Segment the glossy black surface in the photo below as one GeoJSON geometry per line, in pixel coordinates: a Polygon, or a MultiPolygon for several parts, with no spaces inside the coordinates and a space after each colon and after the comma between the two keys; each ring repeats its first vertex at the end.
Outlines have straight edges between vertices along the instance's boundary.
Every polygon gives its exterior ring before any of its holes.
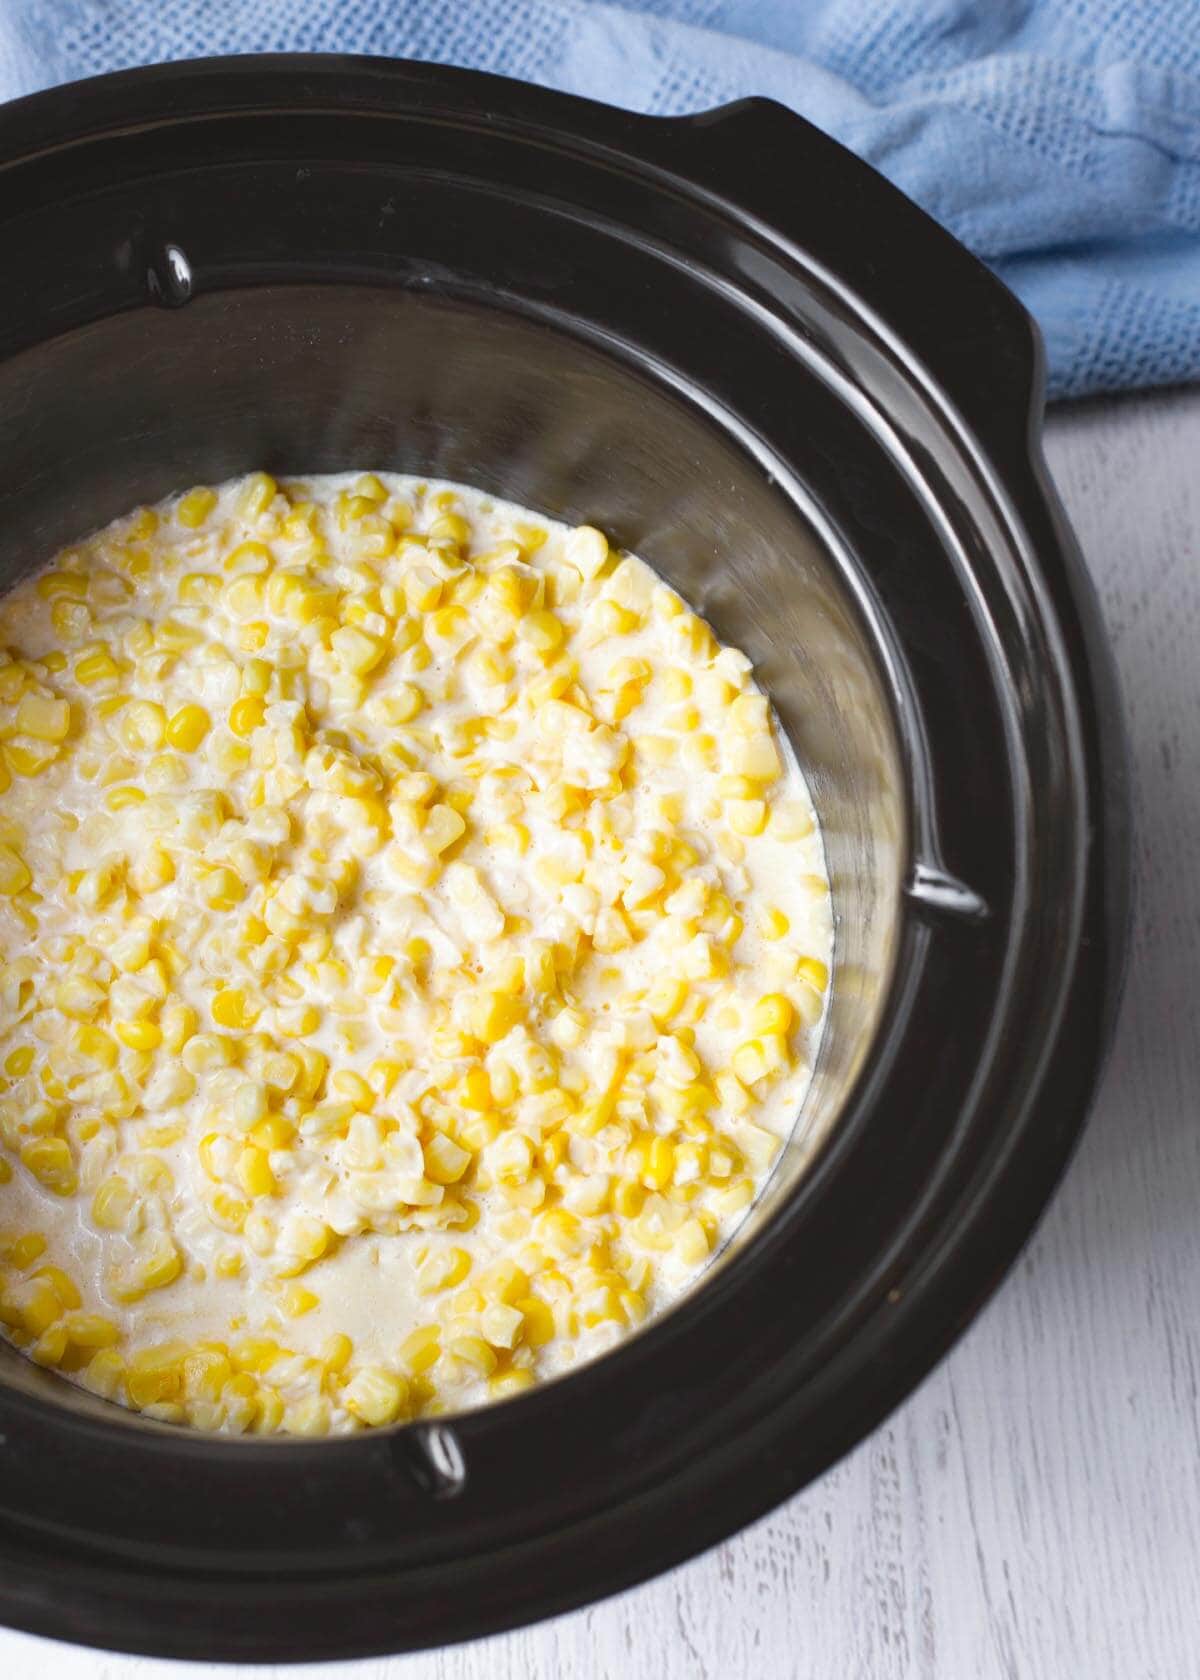
{"type": "Polygon", "coordinates": [[[612,1356],[517,1402],[446,1422],[321,1443],[213,1440],[133,1419],[0,1349],[0,1612],[14,1624],[66,1638],[188,1657],[301,1658],[397,1650],[500,1628],[597,1597],[680,1560],[762,1512],[831,1464],[922,1377],[995,1286],[1032,1227],[1078,1135],[1115,1006],[1125,933],[1127,808],[1115,691],[1094,602],[1039,465],[1039,347],[1021,308],[971,257],[872,172],[782,108],[753,101],[695,118],[653,121],[468,72],[362,60],[286,59],[187,64],[71,86],[0,111],[0,579],[11,579],[136,501],[259,466],[282,472],[369,466],[461,477],[565,519],[593,519],[658,567],[757,662],[810,773],[827,838],[840,920],[831,1029],[799,1135],[754,1215],[698,1293],[612,1356]]]}

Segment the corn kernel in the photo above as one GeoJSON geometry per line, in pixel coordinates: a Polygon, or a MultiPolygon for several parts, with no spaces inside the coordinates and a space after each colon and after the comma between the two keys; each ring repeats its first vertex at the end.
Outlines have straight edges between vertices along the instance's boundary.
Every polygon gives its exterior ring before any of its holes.
{"type": "Polygon", "coordinates": [[[751,837],[761,834],[766,826],[767,816],[767,808],[764,802],[758,799],[732,799],[725,802],[725,814],[731,828],[739,835],[751,837]]]}
{"type": "Polygon", "coordinates": [[[31,884],[32,876],[23,859],[8,845],[0,844],[0,894],[10,897],[22,892],[31,884]]]}
{"type": "Polygon", "coordinates": [[[78,1184],[78,1178],[68,1143],[64,1139],[55,1137],[39,1137],[21,1146],[19,1153],[22,1163],[45,1188],[60,1196],[74,1195],[78,1184]]]}
{"type": "Polygon", "coordinates": [[[197,487],[182,497],[176,508],[176,516],[181,524],[190,529],[196,529],[205,522],[216,505],[217,499],[216,494],[208,487],[197,487]]]}
{"type": "Polygon", "coordinates": [[[786,1033],[790,1030],[794,1015],[794,1011],[788,999],[780,994],[772,994],[759,999],[751,1014],[751,1028],[754,1033],[786,1033]]]}
{"type": "Polygon", "coordinates": [[[262,698],[256,695],[243,695],[231,705],[228,717],[229,726],[235,735],[245,738],[253,734],[264,722],[265,708],[262,698]]]}
{"type": "Polygon", "coordinates": [[[22,697],[18,706],[16,721],[17,731],[45,742],[62,742],[69,732],[71,719],[69,703],[65,700],[27,692],[22,697]]]}
{"type": "Polygon", "coordinates": [[[183,752],[194,752],[202,742],[210,727],[209,715],[204,708],[196,704],[186,704],[173,713],[165,727],[165,738],[169,745],[183,752]]]}
{"type": "Polygon", "coordinates": [[[432,1367],[441,1355],[440,1341],[441,1331],[436,1325],[415,1330],[404,1340],[399,1350],[400,1360],[412,1376],[418,1376],[432,1367]]]}
{"type": "Polygon", "coordinates": [[[825,992],[828,986],[829,974],[827,965],[819,959],[807,956],[799,959],[796,966],[797,975],[808,983],[819,993],[825,992]]]}
{"type": "Polygon", "coordinates": [[[121,717],[120,733],[125,745],[132,751],[155,751],[162,745],[166,735],[167,719],[163,707],[154,701],[135,701],[125,708],[121,717]]]}
{"type": "Polygon", "coordinates": [[[343,1391],[342,1400],[347,1409],[363,1423],[377,1427],[396,1421],[408,1400],[408,1386],[404,1378],[378,1365],[361,1367],[343,1391]]]}
{"type": "Polygon", "coordinates": [[[425,1175],[432,1183],[445,1185],[457,1182],[463,1175],[471,1159],[470,1152],[456,1144],[445,1133],[435,1132],[424,1148],[425,1175]]]}

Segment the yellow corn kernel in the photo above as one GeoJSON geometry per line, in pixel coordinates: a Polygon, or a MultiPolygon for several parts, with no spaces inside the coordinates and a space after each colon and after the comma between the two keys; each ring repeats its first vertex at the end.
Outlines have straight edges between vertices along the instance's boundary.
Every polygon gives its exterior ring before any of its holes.
{"type": "MultiPolygon", "coordinates": [[[[288,1119],[279,1114],[267,1114],[267,1116],[252,1127],[249,1134],[252,1142],[259,1148],[268,1152],[289,1147],[295,1138],[295,1130],[288,1119]]],[[[235,1114],[239,1124],[246,1124],[241,1115],[237,1115],[235,1110],[235,1114]]]]}
{"type": "Polygon", "coordinates": [[[610,1192],[610,1203],[613,1211],[618,1217],[629,1219],[636,1218],[642,1210],[645,1200],[645,1188],[639,1180],[631,1178],[622,1178],[613,1183],[610,1192]]]}
{"type": "Polygon", "coordinates": [[[32,1347],[28,1349],[28,1355],[33,1362],[44,1367],[54,1367],[61,1363],[66,1356],[68,1349],[68,1339],[66,1331],[61,1324],[48,1327],[38,1338],[32,1347]]]}
{"type": "Polygon", "coordinates": [[[222,592],[222,602],[229,615],[244,626],[258,620],[269,597],[269,586],[261,575],[243,574],[232,578],[225,586],[222,592]]]}
{"type": "Polygon", "coordinates": [[[495,1350],[483,1337],[476,1335],[465,1335],[452,1338],[447,1345],[446,1353],[469,1367],[473,1374],[480,1377],[489,1377],[496,1368],[497,1358],[495,1350]]]}
{"type": "Polygon", "coordinates": [[[790,920],[779,908],[771,906],[766,909],[760,919],[760,931],[764,939],[775,941],[784,938],[790,930],[790,920]]]}
{"type": "Polygon", "coordinates": [[[245,738],[253,734],[263,723],[265,714],[265,706],[261,697],[256,695],[243,695],[232,704],[228,716],[229,727],[235,735],[245,738]]]}
{"type": "Polygon", "coordinates": [[[269,571],[272,561],[271,551],[263,544],[256,541],[247,541],[235,547],[223,560],[223,570],[240,575],[264,575],[269,571]]]}
{"type": "Polygon", "coordinates": [[[737,741],[732,744],[728,760],[731,771],[756,783],[771,783],[779,778],[782,768],[780,758],[771,735],[765,732],[750,738],[737,741]]]}
{"type": "Polygon", "coordinates": [[[163,1010],[160,1017],[163,1046],[173,1055],[178,1055],[196,1031],[198,1020],[195,1012],[188,1004],[170,1003],[163,1010]]]}
{"type": "Polygon", "coordinates": [[[82,1381],[93,1392],[104,1399],[116,1399],[125,1389],[125,1363],[113,1349],[101,1349],[93,1357],[81,1375],[82,1381]]]}
{"type": "Polygon", "coordinates": [[[202,885],[203,896],[210,908],[219,911],[230,911],[242,902],[246,895],[246,885],[235,871],[226,867],[220,867],[211,871],[204,879],[202,885]]]}
{"type": "Polygon", "coordinates": [[[431,611],[436,607],[442,595],[443,585],[442,579],[425,566],[417,565],[404,578],[405,597],[410,611],[424,613],[431,611]]]}
{"type": "Polygon", "coordinates": [[[474,1036],[489,1045],[496,1044],[508,1034],[521,1017],[522,1011],[520,1001],[503,993],[490,991],[475,995],[469,1014],[470,1030],[474,1036]]]}
{"type": "Polygon", "coordinates": [[[175,510],[179,523],[190,529],[197,528],[205,522],[216,505],[217,499],[215,492],[207,487],[195,487],[182,497],[175,510]]]}
{"type": "Polygon", "coordinates": [[[146,1241],[129,1273],[113,1284],[113,1292],[119,1300],[138,1300],[142,1295],[167,1287],[179,1277],[182,1271],[182,1259],[173,1241],[166,1233],[156,1232],[146,1241]]]}
{"type": "Polygon", "coordinates": [[[88,589],[88,577],[82,573],[56,570],[47,573],[38,579],[36,587],[38,595],[45,600],[53,600],[65,598],[81,601],[86,600],[88,589]]]}
{"type": "Polygon", "coordinates": [[[35,1058],[35,1052],[31,1046],[21,1046],[9,1053],[4,1062],[4,1070],[10,1077],[17,1078],[23,1077],[31,1071],[35,1058]]]}
{"type": "Polygon", "coordinates": [[[278,494],[278,486],[274,478],[261,470],[248,475],[239,492],[237,504],[239,512],[244,519],[253,520],[262,516],[278,494]]]}
{"type": "Polygon", "coordinates": [[[700,1221],[694,1217],[685,1221],[676,1232],[672,1246],[677,1257],[683,1264],[690,1266],[698,1266],[707,1259],[709,1252],[709,1241],[708,1234],[700,1221]]]}
{"type": "Polygon", "coordinates": [[[240,1373],[258,1376],[265,1375],[276,1362],[284,1355],[284,1351],[276,1341],[267,1336],[247,1336],[230,1349],[230,1355],[233,1363],[240,1373]]]}
{"type": "Polygon", "coordinates": [[[114,813],[146,802],[146,793],[141,789],[130,784],[113,788],[105,796],[105,806],[114,813]]]}
{"type": "Polygon", "coordinates": [[[123,1230],[136,1204],[135,1193],[125,1179],[119,1176],[114,1176],[107,1179],[99,1186],[92,1201],[91,1216],[94,1223],[102,1230],[123,1230]]]}
{"type": "Polygon", "coordinates": [[[293,1318],[300,1317],[312,1310],[320,1304],[320,1297],[299,1283],[293,1283],[281,1298],[281,1307],[286,1315],[293,1318]]]}
{"type": "Polygon", "coordinates": [[[421,835],[421,844],[435,855],[440,855],[460,839],[466,830],[466,823],[462,815],[449,804],[435,804],[429,809],[421,835]]]}
{"type": "Polygon", "coordinates": [[[422,1294],[434,1293],[456,1286],[464,1280],[471,1268],[471,1257],[467,1251],[459,1246],[433,1252],[426,1256],[419,1266],[417,1272],[418,1291],[422,1294]]]}
{"type": "Polygon", "coordinates": [[[726,801],[724,807],[726,818],[734,832],[740,835],[751,837],[761,834],[766,826],[767,808],[764,802],[758,799],[731,799],[726,801]]]}
{"type": "Polygon", "coordinates": [[[380,1365],[362,1366],[342,1392],[342,1401],[351,1414],[368,1426],[379,1427],[395,1421],[408,1401],[408,1385],[404,1378],[380,1365]]]}
{"type": "Polygon", "coordinates": [[[641,625],[641,618],[638,613],[610,599],[605,599],[598,602],[594,609],[594,617],[597,627],[602,634],[609,636],[617,636],[631,633],[641,625]]]}
{"type": "Polygon", "coordinates": [[[8,1256],[13,1266],[20,1270],[27,1270],[46,1250],[46,1241],[44,1236],[37,1232],[30,1232],[14,1240],[10,1246],[8,1256]]]}
{"type": "Polygon", "coordinates": [[[536,1378],[532,1372],[519,1367],[510,1367],[494,1374],[489,1380],[488,1386],[489,1394],[494,1400],[502,1400],[516,1396],[536,1385],[536,1378]]]}
{"type": "Polygon", "coordinates": [[[687,987],[685,982],[676,978],[663,976],[652,985],[646,996],[645,1003],[656,1023],[661,1026],[675,1018],[683,1008],[687,995],[687,987]]]}
{"type": "MultiPolygon", "coordinates": [[[[245,1226],[250,1212],[249,1204],[223,1189],[218,1189],[209,1197],[206,1205],[209,1218],[222,1229],[232,1232],[242,1231],[245,1226]]],[[[236,1276],[236,1271],[228,1274],[236,1276]]]]}
{"type": "Polygon", "coordinates": [[[38,1137],[22,1145],[19,1153],[22,1163],[45,1188],[60,1196],[73,1195],[78,1187],[78,1179],[69,1146],[64,1139],[56,1137],[38,1137]]]}
{"type": "Polygon", "coordinates": [[[8,845],[0,844],[0,894],[10,897],[22,892],[31,885],[32,875],[22,857],[8,845]]]}
{"type": "Polygon", "coordinates": [[[166,740],[172,747],[184,752],[193,752],[202,743],[210,727],[210,718],[206,710],[199,705],[189,703],[179,708],[170,718],[165,731],[166,740]]]}
{"type": "Polygon", "coordinates": [[[452,513],[443,513],[430,524],[428,532],[429,538],[436,543],[447,543],[458,547],[467,544],[470,539],[470,527],[468,521],[460,515],[452,513]]]}
{"type": "Polygon", "coordinates": [[[547,671],[524,686],[525,697],[531,711],[536,711],[553,700],[561,697],[571,686],[577,673],[572,665],[565,663],[547,671]]]}
{"type": "Polygon", "coordinates": [[[34,1278],[44,1280],[54,1291],[63,1307],[68,1310],[78,1309],[81,1305],[81,1298],[75,1284],[61,1268],[52,1265],[40,1268],[33,1274],[34,1278]]]}
{"type": "Polygon", "coordinates": [[[237,1180],[241,1188],[249,1197],[256,1198],[270,1196],[275,1192],[277,1185],[266,1151],[254,1145],[247,1145],[242,1151],[238,1158],[235,1170],[237,1180]]]}
{"type": "Polygon", "coordinates": [[[550,1307],[539,1297],[528,1295],[517,1299],[513,1304],[523,1315],[522,1337],[532,1347],[536,1349],[546,1345],[555,1337],[556,1329],[553,1314],[550,1307]]]}
{"type": "Polygon", "coordinates": [[[32,778],[43,773],[57,757],[57,746],[53,743],[35,742],[29,737],[23,742],[10,740],[4,744],[4,762],[10,773],[32,778]]]}
{"type": "Polygon", "coordinates": [[[494,1102],[490,1078],[485,1069],[477,1066],[468,1070],[459,1088],[459,1100],[463,1108],[473,1112],[485,1112],[493,1107],[494,1102]]]}
{"type": "Polygon", "coordinates": [[[344,1371],[353,1353],[353,1343],[350,1337],[342,1333],[334,1333],[323,1345],[318,1356],[321,1363],[327,1372],[335,1374],[344,1371]]]}
{"type": "Polygon", "coordinates": [[[766,1033],[740,1046],[734,1053],[732,1063],[734,1072],[744,1085],[752,1086],[779,1069],[787,1060],[786,1042],[779,1033],[766,1033]]]}
{"type": "Polygon", "coordinates": [[[782,839],[800,839],[811,833],[814,825],[811,812],[805,803],[794,799],[778,801],[772,808],[770,823],[772,833],[782,839]]]}
{"type": "Polygon", "coordinates": [[[410,722],[417,717],[424,708],[425,698],[421,689],[415,684],[406,682],[402,684],[390,695],[386,697],[386,715],[389,722],[400,725],[410,722]]]}
{"type": "Polygon", "coordinates": [[[68,1340],[76,1347],[87,1349],[98,1349],[111,1347],[121,1340],[121,1332],[116,1324],[101,1315],[76,1311],[69,1314],[61,1323],[68,1340]]]}
{"type": "Polygon", "coordinates": [[[440,1341],[441,1332],[438,1326],[426,1326],[413,1331],[400,1346],[399,1357],[411,1376],[417,1376],[428,1370],[437,1362],[441,1352],[440,1341]]]}
{"type": "Polygon", "coordinates": [[[529,1276],[523,1268],[511,1260],[500,1260],[477,1278],[478,1285],[488,1299],[497,1300],[509,1305],[516,1304],[518,1297],[528,1294],[530,1285],[529,1276]]]}
{"type": "Polygon", "coordinates": [[[148,894],[173,881],[175,877],[175,864],[169,853],[157,844],[151,846],[128,872],[129,885],[139,894],[148,894]]]}
{"type": "Polygon", "coordinates": [[[214,1021],[221,1026],[233,1029],[250,1029],[258,1019],[262,1009],[250,999],[243,988],[225,987],[214,995],[211,1006],[211,1011],[214,1021]]]}
{"type": "Polygon", "coordinates": [[[790,1030],[794,1016],[793,1008],[788,999],[781,994],[775,993],[760,998],[751,1012],[751,1029],[755,1034],[770,1033],[786,1033],[790,1030]]]}
{"type": "Polygon", "coordinates": [[[162,1032],[158,1025],[148,1020],[138,1019],[117,1021],[113,1029],[118,1039],[129,1048],[140,1051],[148,1051],[157,1048],[162,1042],[162,1032]]]}
{"type": "Polygon", "coordinates": [[[183,1067],[187,1072],[194,1075],[230,1066],[235,1059],[234,1048],[229,1039],[219,1034],[204,1033],[191,1036],[183,1048],[181,1056],[183,1067]]]}
{"type": "Polygon", "coordinates": [[[221,581],[216,575],[208,573],[189,573],[181,579],[179,587],[179,602],[184,605],[205,606],[211,605],[218,599],[221,589],[221,581]]]}
{"type": "Polygon", "coordinates": [[[242,694],[256,694],[263,697],[271,688],[272,665],[267,659],[247,659],[242,670],[242,694]]]}
{"type": "Polygon", "coordinates": [[[62,742],[70,730],[70,706],[68,701],[34,693],[27,693],[22,696],[17,709],[16,731],[45,742],[62,742]]]}
{"type": "Polygon", "coordinates": [[[641,1148],[636,1152],[639,1162],[639,1174],[641,1181],[647,1188],[661,1191],[670,1184],[674,1175],[675,1149],[670,1137],[655,1135],[644,1139],[641,1148]]]}
{"type": "MultiPolygon", "coordinates": [[[[294,1052],[302,1064],[302,1068],[296,1093],[309,1102],[316,1100],[325,1078],[328,1065],[327,1059],[321,1051],[306,1045],[298,1048],[294,1052]]],[[[315,1026],[307,1030],[315,1030],[315,1026]]]]}
{"type": "Polygon", "coordinates": [[[92,650],[80,657],[74,668],[75,679],[83,685],[90,686],[100,682],[115,679],[119,674],[119,668],[109,651],[103,644],[99,644],[92,650]]]}
{"type": "Polygon", "coordinates": [[[828,986],[829,974],[827,965],[819,959],[805,956],[798,959],[796,967],[797,976],[804,980],[819,993],[824,993],[828,986]]]}
{"type": "Polygon", "coordinates": [[[433,1136],[424,1146],[424,1168],[426,1177],[435,1184],[448,1185],[461,1179],[471,1160],[470,1152],[456,1144],[446,1133],[434,1132],[433,1136]]]}
{"type": "Polygon", "coordinates": [[[154,701],[138,700],[128,705],[122,713],[120,731],[123,742],[132,751],[155,751],[162,745],[166,732],[167,720],[163,707],[154,701]]]}
{"type": "Polygon", "coordinates": [[[335,631],[330,639],[330,645],[341,670],[360,676],[368,674],[382,661],[387,651],[387,643],[381,638],[353,625],[344,625],[335,631]]]}
{"type": "Polygon", "coordinates": [[[200,1141],[197,1152],[203,1169],[210,1179],[217,1181],[221,1175],[218,1167],[217,1150],[223,1141],[222,1134],[215,1132],[208,1132],[200,1141]]]}
{"type": "Polygon", "coordinates": [[[31,1337],[39,1336],[60,1319],[63,1313],[63,1304],[49,1283],[44,1280],[37,1282],[31,1281],[15,1299],[9,1297],[4,1304],[4,1320],[11,1328],[24,1330],[31,1337]]]}
{"type": "Polygon", "coordinates": [[[546,608],[529,613],[522,623],[523,633],[530,646],[544,658],[552,657],[562,645],[566,635],[565,626],[555,614],[546,608]]]}
{"type": "Polygon", "coordinates": [[[375,1095],[367,1081],[358,1074],[350,1070],[337,1070],[330,1079],[330,1088],[363,1112],[370,1112],[374,1105],[375,1095]]]}

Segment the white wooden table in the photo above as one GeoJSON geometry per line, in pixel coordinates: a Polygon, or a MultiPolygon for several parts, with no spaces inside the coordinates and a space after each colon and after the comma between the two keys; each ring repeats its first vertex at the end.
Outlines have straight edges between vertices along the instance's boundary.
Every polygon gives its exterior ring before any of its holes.
{"type": "MultiPolygon", "coordinates": [[[[1200,949],[1200,391],[1139,397],[1060,412],[1050,423],[1049,458],[1098,584],[1122,671],[1134,759],[1138,907],[1128,991],[1113,1058],[1089,1133],[1043,1226],[998,1297],[943,1365],[889,1423],[818,1484],[742,1535],[659,1581],[551,1624],[437,1654],[308,1669],[316,1680],[879,1680],[1196,1680],[1200,1657],[1200,949]]],[[[256,1673],[103,1656],[0,1631],[0,1680],[194,1680],[256,1673]]]]}

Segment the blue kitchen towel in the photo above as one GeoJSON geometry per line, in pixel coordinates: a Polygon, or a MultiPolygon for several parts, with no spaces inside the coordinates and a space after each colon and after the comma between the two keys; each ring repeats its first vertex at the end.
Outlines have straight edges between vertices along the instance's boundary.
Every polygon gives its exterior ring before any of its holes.
{"type": "Polygon", "coordinates": [[[222,53],[317,50],[385,54],[472,65],[659,115],[695,110],[749,94],[767,94],[797,110],[878,167],[996,269],[1037,318],[1047,341],[1050,395],[1062,396],[1200,377],[1200,0],[628,0],[623,6],[575,0],[0,0],[0,99],[71,79],[144,62],[222,53]]]}

